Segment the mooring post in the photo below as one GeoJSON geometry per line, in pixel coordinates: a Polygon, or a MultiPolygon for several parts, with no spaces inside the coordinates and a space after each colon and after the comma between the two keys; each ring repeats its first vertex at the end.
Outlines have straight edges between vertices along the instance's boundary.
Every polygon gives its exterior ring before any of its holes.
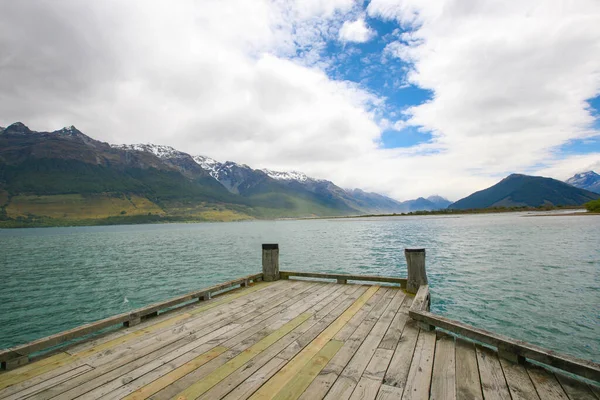
{"type": "Polygon", "coordinates": [[[407,285],[407,292],[416,294],[420,286],[428,284],[425,266],[425,249],[421,248],[414,249],[405,249],[405,255],[407,263],[407,270],[408,274],[407,285]]]}
{"type": "Polygon", "coordinates": [[[263,278],[264,281],[267,282],[275,281],[280,279],[279,266],[279,249],[278,244],[262,244],[262,256],[263,278]]]}

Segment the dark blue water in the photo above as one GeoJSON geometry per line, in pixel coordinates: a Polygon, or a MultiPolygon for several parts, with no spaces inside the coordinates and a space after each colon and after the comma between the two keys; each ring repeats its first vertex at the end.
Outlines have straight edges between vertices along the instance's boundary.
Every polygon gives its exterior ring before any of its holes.
{"type": "Polygon", "coordinates": [[[557,217],[526,217],[521,214],[490,214],[454,217],[403,217],[391,218],[153,225],[0,230],[0,348],[15,345],[233,278],[261,271],[261,243],[280,243],[281,269],[406,276],[406,265],[403,252],[404,247],[426,247],[427,267],[432,293],[432,311],[493,331],[587,359],[600,360],[600,217],[563,216],[557,217]]]}

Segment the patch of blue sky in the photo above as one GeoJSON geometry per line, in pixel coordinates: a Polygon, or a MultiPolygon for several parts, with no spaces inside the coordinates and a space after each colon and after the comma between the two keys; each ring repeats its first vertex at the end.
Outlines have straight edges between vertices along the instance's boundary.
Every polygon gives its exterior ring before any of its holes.
{"type": "Polygon", "coordinates": [[[600,96],[595,96],[597,97],[592,98],[587,101],[592,112],[592,113],[596,118],[594,125],[593,123],[593,128],[599,130],[600,130],[600,96]]]}
{"type": "Polygon", "coordinates": [[[589,138],[572,140],[565,144],[560,147],[560,153],[566,155],[572,155],[593,153],[600,152],[600,135],[593,137],[589,138]]]}
{"type": "MultiPolygon", "coordinates": [[[[366,23],[378,33],[373,39],[364,43],[345,43],[335,40],[328,42],[324,52],[332,60],[328,73],[332,79],[352,81],[374,94],[385,99],[385,103],[376,110],[377,118],[384,118],[390,121],[392,125],[397,121],[406,119],[405,111],[410,107],[421,104],[431,99],[433,95],[431,91],[417,87],[407,81],[407,74],[412,66],[386,51],[386,46],[390,43],[399,39],[401,31],[397,23],[367,18],[366,23]]],[[[382,147],[387,148],[408,147],[431,140],[431,135],[409,127],[398,131],[391,129],[384,130],[381,139],[382,147]]]]}
{"type": "Polygon", "coordinates": [[[420,131],[417,127],[410,126],[398,131],[390,129],[382,131],[381,140],[381,147],[389,149],[392,148],[400,148],[411,147],[423,143],[430,142],[433,136],[429,133],[420,131]]]}

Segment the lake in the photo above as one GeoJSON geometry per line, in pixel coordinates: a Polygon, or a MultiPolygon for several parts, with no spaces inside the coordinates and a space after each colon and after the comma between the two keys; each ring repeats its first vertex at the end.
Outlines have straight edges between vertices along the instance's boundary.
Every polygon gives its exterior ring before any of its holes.
{"type": "Polygon", "coordinates": [[[479,327],[583,358],[600,361],[600,216],[528,217],[526,213],[453,216],[418,216],[360,219],[265,221],[226,223],[180,224],[0,230],[0,348],[12,346],[230,279],[261,271],[261,243],[279,243],[281,270],[290,270],[397,276],[406,276],[405,247],[427,248],[427,268],[432,296],[432,311],[479,327]]]}

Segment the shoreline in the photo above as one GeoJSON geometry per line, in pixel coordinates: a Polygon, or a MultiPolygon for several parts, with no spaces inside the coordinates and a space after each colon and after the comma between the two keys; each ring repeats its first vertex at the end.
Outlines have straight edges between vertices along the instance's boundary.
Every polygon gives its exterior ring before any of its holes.
{"type": "Polygon", "coordinates": [[[523,208],[519,209],[500,209],[454,210],[424,211],[419,211],[407,213],[355,215],[339,216],[284,217],[278,218],[256,218],[230,221],[187,219],[177,216],[154,217],[147,219],[142,219],[134,217],[110,217],[106,219],[94,219],[69,221],[65,220],[53,220],[43,216],[37,221],[26,222],[14,220],[0,221],[0,229],[46,228],[65,227],[132,225],[165,224],[178,223],[209,223],[254,221],[327,220],[347,220],[367,218],[412,217],[434,216],[439,217],[458,217],[464,215],[520,213],[533,213],[521,216],[526,217],[569,216],[598,216],[600,213],[586,212],[580,207],[563,207],[552,209],[523,208]]]}
{"type": "Polygon", "coordinates": [[[548,217],[569,216],[600,216],[600,213],[592,212],[573,212],[571,213],[561,213],[551,214],[531,215],[524,215],[524,217],[548,217]]]}

